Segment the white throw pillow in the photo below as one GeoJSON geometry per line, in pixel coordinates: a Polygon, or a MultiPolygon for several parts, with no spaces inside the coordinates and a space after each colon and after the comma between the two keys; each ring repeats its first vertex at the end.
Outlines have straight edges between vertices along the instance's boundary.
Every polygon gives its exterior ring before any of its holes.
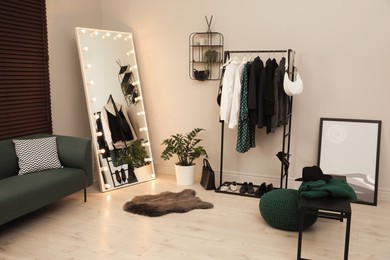
{"type": "Polygon", "coordinates": [[[19,170],[19,175],[22,175],[43,170],[61,168],[62,166],[58,157],[57,145],[56,141],[56,137],[44,137],[46,138],[27,139],[23,139],[13,140],[15,146],[16,154],[18,158],[19,170]]]}

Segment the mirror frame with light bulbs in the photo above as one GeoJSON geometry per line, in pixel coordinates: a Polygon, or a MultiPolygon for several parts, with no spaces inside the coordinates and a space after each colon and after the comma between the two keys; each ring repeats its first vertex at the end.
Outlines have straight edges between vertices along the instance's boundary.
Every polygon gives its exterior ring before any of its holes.
{"type": "Polygon", "coordinates": [[[75,29],[80,64],[91,131],[93,142],[95,169],[97,169],[101,192],[105,192],[155,179],[155,172],[152,157],[150,142],[143,97],[132,33],[77,27],[75,29]],[[145,167],[134,167],[132,163],[114,160],[116,148],[109,128],[111,125],[104,121],[109,113],[106,106],[110,103],[115,109],[115,113],[118,118],[118,108],[124,114],[124,118],[130,127],[134,136],[132,141],[123,140],[122,144],[127,148],[136,140],[140,140],[147,154],[144,160],[145,167]],[[132,79],[131,88],[137,90],[131,95],[124,91],[123,84],[125,74],[131,75],[132,79]],[[102,139],[107,146],[102,147],[102,139]]]}

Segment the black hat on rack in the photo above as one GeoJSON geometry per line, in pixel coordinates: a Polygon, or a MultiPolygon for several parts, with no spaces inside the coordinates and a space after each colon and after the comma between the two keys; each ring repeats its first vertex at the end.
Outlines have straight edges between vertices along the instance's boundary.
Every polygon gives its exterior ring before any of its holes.
{"type": "Polygon", "coordinates": [[[308,167],[304,167],[302,171],[302,177],[300,178],[294,179],[297,181],[312,181],[323,180],[327,181],[331,179],[332,179],[332,177],[331,175],[323,174],[322,170],[317,166],[306,166],[308,167]]]}

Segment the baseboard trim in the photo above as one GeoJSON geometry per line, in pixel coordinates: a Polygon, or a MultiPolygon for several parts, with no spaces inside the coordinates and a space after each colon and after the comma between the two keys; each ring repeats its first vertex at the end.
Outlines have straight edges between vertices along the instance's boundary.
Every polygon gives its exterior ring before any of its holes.
{"type": "MultiPolygon", "coordinates": [[[[266,182],[266,184],[272,183],[274,187],[280,187],[280,177],[278,176],[260,175],[256,175],[244,173],[234,172],[223,172],[223,181],[235,181],[241,183],[246,182],[252,182],[256,185],[260,185],[261,183],[266,182]]],[[[163,165],[155,164],[155,170],[158,179],[158,174],[169,174],[174,175],[175,173],[174,164],[170,165],[163,165]]],[[[378,200],[390,201],[390,189],[382,188],[378,190],[378,200]]],[[[287,185],[288,188],[294,189],[298,189],[301,183],[293,179],[289,179],[287,185]]],[[[216,185],[219,186],[219,182],[220,176],[219,172],[215,172],[216,181],[216,185]]],[[[196,174],[199,179],[202,169],[199,165],[196,169],[196,174]]]]}

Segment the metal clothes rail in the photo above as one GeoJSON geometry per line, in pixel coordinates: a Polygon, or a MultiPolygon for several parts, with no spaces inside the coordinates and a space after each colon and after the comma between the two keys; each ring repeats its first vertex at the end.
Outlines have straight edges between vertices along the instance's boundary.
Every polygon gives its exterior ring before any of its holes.
{"type": "MultiPolygon", "coordinates": [[[[283,188],[283,181],[286,189],[287,188],[288,182],[288,174],[290,154],[291,133],[292,113],[292,105],[293,100],[292,96],[287,96],[289,100],[288,108],[284,112],[284,118],[287,119],[285,124],[283,124],[283,132],[281,153],[287,164],[281,161],[280,176],[280,188],[283,188]]],[[[289,49],[285,50],[244,50],[224,51],[224,64],[229,60],[231,54],[238,53],[244,54],[259,53],[286,53],[288,58],[288,72],[293,80],[295,71],[294,63],[295,51],[289,49]]],[[[221,137],[220,170],[220,186],[224,185],[223,184],[223,170],[224,130],[224,121],[220,119],[221,127],[221,137]]]]}

